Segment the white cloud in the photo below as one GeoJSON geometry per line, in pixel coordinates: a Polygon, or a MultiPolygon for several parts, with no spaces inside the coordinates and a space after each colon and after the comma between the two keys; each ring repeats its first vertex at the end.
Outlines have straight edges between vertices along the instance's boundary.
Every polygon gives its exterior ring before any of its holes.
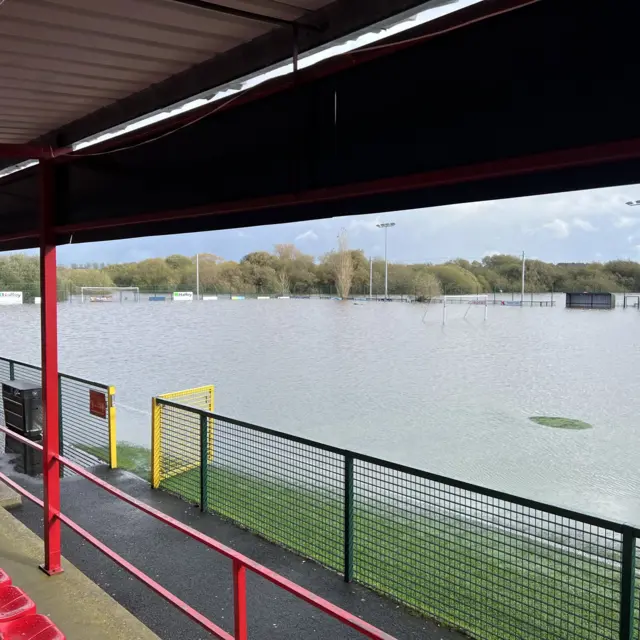
{"type": "Polygon", "coordinates": [[[501,255],[503,252],[495,250],[491,250],[483,253],[482,256],[483,258],[496,256],[497,255],[501,255]]]}
{"type": "Polygon", "coordinates": [[[572,224],[576,227],[584,231],[592,232],[598,230],[588,221],[584,220],[580,218],[573,218],[572,224]]]}
{"type": "Polygon", "coordinates": [[[305,241],[310,240],[308,241],[318,240],[318,235],[312,230],[310,229],[305,232],[300,234],[295,237],[295,241],[305,241]]]}
{"type": "Polygon", "coordinates": [[[381,221],[380,216],[365,215],[360,217],[352,218],[349,223],[348,228],[356,234],[362,229],[369,231],[378,231],[377,226],[381,221]]]}
{"type": "Polygon", "coordinates": [[[616,220],[614,222],[614,227],[619,228],[629,228],[635,226],[640,222],[640,218],[636,218],[625,216],[621,216],[616,220]]]}
{"type": "Polygon", "coordinates": [[[570,232],[570,225],[562,219],[556,218],[556,219],[543,225],[543,228],[547,229],[557,238],[565,238],[569,236],[570,232]]]}

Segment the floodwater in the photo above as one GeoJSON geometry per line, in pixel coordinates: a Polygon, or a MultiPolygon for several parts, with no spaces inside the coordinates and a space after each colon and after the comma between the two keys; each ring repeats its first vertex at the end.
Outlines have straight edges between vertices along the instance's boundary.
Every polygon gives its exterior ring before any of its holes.
{"type": "MultiPolygon", "coordinates": [[[[485,323],[483,306],[448,305],[446,326],[442,325],[442,306],[395,303],[344,303],[327,300],[224,300],[188,303],[59,304],[60,371],[117,386],[118,438],[147,445],[150,439],[150,404],[152,395],[211,383],[215,384],[217,413],[497,489],[640,525],[640,312],[636,309],[605,311],[565,310],[564,297],[556,295],[557,308],[489,307],[485,323]],[[582,431],[558,430],[533,424],[528,418],[535,415],[572,417],[591,423],[594,429],[582,431]]],[[[0,308],[0,355],[32,363],[39,363],[39,307],[26,305],[0,308]]]]}

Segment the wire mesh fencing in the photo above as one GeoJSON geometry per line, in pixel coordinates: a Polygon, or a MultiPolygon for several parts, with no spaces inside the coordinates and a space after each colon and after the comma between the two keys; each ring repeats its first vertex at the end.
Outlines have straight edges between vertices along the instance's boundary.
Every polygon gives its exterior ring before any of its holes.
{"type": "Polygon", "coordinates": [[[621,596],[621,552],[622,538],[619,526],[611,530],[608,523],[563,516],[524,500],[497,498],[482,491],[459,488],[445,480],[439,481],[384,465],[356,460],[354,511],[354,576],[356,580],[454,627],[466,630],[474,637],[484,639],[550,638],[611,639],[619,637],[621,596]]]}
{"type": "MultiPolygon", "coordinates": [[[[99,463],[106,463],[113,467],[117,466],[114,457],[115,426],[112,422],[113,389],[106,385],[66,375],[60,374],[59,381],[61,448],[64,455],[73,461],[85,467],[89,467],[99,463]]],[[[70,470],[65,469],[65,474],[70,470]]]]}
{"type": "Polygon", "coordinates": [[[266,430],[249,429],[242,423],[203,411],[198,412],[160,396],[154,400],[154,485],[219,514],[271,540],[341,571],[343,567],[344,489],[344,464],[342,454],[320,449],[313,443],[283,439],[277,433],[266,430]]]}
{"type": "MultiPolygon", "coordinates": [[[[64,374],[59,374],[59,401],[60,453],[86,468],[104,462],[113,468],[117,467],[116,449],[115,388],[107,385],[64,374]]],[[[42,375],[40,367],[0,357],[0,383],[20,380],[41,384],[42,375]]],[[[0,410],[0,418],[4,424],[4,406],[0,410]]],[[[72,474],[69,470],[65,468],[65,474],[72,474]]],[[[0,405],[4,404],[0,396],[0,405]]]]}
{"type": "Polygon", "coordinates": [[[196,505],[201,503],[201,486],[200,477],[201,457],[200,434],[200,415],[187,408],[166,404],[159,398],[154,401],[153,411],[154,425],[152,460],[152,468],[153,486],[175,494],[196,505]]]}
{"type": "Polygon", "coordinates": [[[635,566],[636,545],[640,531],[617,523],[479,487],[252,425],[157,397],[160,458],[163,462],[156,486],[222,516],[270,540],[343,573],[346,580],[354,580],[448,626],[458,628],[481,640],[616,640],[637,640],[640,623],[640,591],[635,566]]]}
{"type": "Polygon", "coordinates": [[[22,380],[38,384],[41,384],[41,372],[40,367],[15,361],[12,361],[13,367],[11,380],[22,380]]]}
{"type": "MultiPolygon", "coordinates": [[[[180,486],[167,486],[163,487],[191,501],[200,503],[200,492],[194,497],[193,490],[190,486],[191,476],[184,475],[201,466],[201,418],[200,414],[184,409],[184,406],[212,412],[214,407],[214,396],[215,390],[212,385],[208,385],[162,395],[152,400],[152,486],[159,488],[161,480],[165,481],[173,477],[180,486]],[[178,401],[179,405],[166,404],[165,401],[178,401]]],[[[211,433],[209,448],[213,449],[213,418],[207,418],[206,427],[211,433]]]]}
{"type": "Polygon", "coordinates": [[[283,438],[273,432],[251,429],[236,421],[216,416],[214,429],[215,445],[213,457],[207,468],[207,493],[206,508],[232,520],[268,539],[339,571],[344,567],[343,543],[344,527],[344,458],[340,453],[320,448],[301,440],[283,438]]]}

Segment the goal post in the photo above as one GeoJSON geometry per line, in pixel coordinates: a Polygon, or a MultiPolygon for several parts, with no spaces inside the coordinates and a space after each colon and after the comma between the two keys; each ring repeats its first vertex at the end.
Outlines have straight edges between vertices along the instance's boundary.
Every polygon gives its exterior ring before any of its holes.
{"type": "Polygon", "coordinates": [[[447,305],[456,304],[466,304],[468,307],[465,312],[463,319],[467,317],[467,315],[473,306],[484,306],[484,320],[486,321],[488,317],[488,295],[484,294],[473,294],[469,295],[446,295],[442,296],[443,302],[443,325],[446,325],[447,311],[447,305]]]}
{"type": "Polygon", "coordinates": [[[115,300],[121,302],[130,298],[126,294],[130,294],[133,302],[138,302],[140,298],[139,287],[97,287],[83,286],[81,289],[81,302],[111,302],[115,300]]]}
{"type": "MultiPolygon", "coordinates": [[[[444,295],[435,297],[431,299],[430,303],[438,303],[442,304],[442,324],[446,326],[447,318],[447,307],[453,305],[467,305],[463,318],[464,320],[472,308],[479,306],[484,307],[484,320],[486,321],[488,317],[488,312],[489,296],[486,294],[471,294],[467,295],[444,295]]],[[[427,314],[428,308],[423,317],[423,323],[427,314]]]]}

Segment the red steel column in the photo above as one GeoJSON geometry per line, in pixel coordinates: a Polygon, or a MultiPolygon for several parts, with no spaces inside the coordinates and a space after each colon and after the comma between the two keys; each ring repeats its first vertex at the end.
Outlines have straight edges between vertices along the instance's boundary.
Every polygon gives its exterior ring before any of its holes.
{"type": "Polygon", "coordinates": [[[60,464],[56,457],[59,452],[59,411],[58,378],[56,247],[54,230],[55,198],[55,179],[53,163],[46,161],[40,161],[40,186],[41,208],[40,254],[41,310],[42,387],[44,427],[43,450],[45,563],[40,566],[46,574],[52,575],[62,572],[61,561],[61,523],[58,517],[60,510],[60,464]]]}
{"type": "Polygon", "coordinates": [[[247,612],[246,591],[246,568],[238,559],[234,558],[232,563],[233,577],[234,611],[234,640],[248,640],[247,612]]]}

